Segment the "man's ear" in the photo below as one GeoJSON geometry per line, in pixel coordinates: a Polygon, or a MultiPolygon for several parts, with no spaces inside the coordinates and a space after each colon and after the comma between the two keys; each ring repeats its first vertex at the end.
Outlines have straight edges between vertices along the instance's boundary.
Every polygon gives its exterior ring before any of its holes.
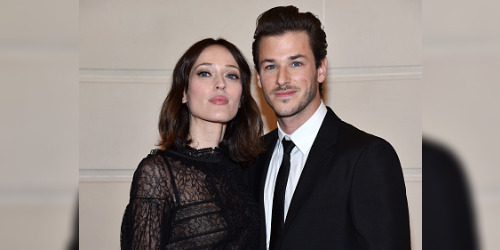
{"type": "Polygon", "coordinates": [[[317,70],[317,76],[318,82],[322,83],[323,82],[326,80],[327,74],[327,68],[328,62],[326,57],[322,59],[319,66],[317,70]]]}
{"type": "Polygon", "coordinates": [[[262,84],[261,83],[259,74],[257,74],[257,83],[260,88],[262,88],[262,84]]]}

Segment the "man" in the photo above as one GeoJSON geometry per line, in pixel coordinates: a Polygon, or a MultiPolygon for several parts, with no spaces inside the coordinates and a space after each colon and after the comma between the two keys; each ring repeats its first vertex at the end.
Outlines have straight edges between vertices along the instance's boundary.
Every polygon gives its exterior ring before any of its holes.
{"type": "Polygon", "coordinates": [[[321,26],[321,22],[311,13],[300,13],[295,6],[272,8],[259,16],[252,46],[253,58],[258,75],[258,84],[262,89],[265,98],[276,114],[279,127],[264,137],[266,150],[248,170],[247,177],[261,205],[261,249],[398,249],[410,249],[409,222],[405,186],[398,157],[391,145],[383,139],[366,133],[339,119],[332,110],[324,105],[321,98],[321,85],[327,76],[326,35],[321,26]]]}

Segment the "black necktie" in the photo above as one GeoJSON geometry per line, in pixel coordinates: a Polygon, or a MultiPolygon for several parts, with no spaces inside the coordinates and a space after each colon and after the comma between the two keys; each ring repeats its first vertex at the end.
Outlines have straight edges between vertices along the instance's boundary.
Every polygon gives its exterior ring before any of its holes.
{"type": "Polygon", "coordinates": [[[272,216],[271,227],[271,234],[269,248],[270,250],[276,249],[277,243],[282,236],[284,224],[284,204],[285,192],[288,178],[290,170],[290,153],[295,146],[295,144],[291,141],[285,140],[284,137],[282,141],[283,147],[283,156],[281,165],[278,172],[274,193],[273,204],[272,216]]]}

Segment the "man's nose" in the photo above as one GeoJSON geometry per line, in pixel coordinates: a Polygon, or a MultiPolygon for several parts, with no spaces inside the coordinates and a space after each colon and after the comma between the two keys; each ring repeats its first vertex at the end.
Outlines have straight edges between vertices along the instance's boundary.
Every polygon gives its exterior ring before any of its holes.
{"type": "Polygon", "coordinates": [[[288,84],[290,81],[289,77],[289,73],[286,67],[281,67],[278,72],[277,83],[277,84],[281,86],[284,85],[288,84]]]}

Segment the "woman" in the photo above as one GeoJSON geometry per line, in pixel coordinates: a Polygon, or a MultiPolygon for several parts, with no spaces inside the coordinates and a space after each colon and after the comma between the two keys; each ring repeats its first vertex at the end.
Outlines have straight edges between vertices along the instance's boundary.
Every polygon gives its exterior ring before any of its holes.
{"type": "Polygon", "coordinates": [[[241,53],[234,45],[223,39],[204,39],[191,46],[179,60],[174,68],[172,87],[163,104],[159,120],[160,144],[162,150],[155,150],[142,160],[134,174],[129,203],[126,209],[122,224],[121,241],[122,249],[256,249],[259,235],[256,203],[251,201],[251,197],[239,183],[238,173],[240,166],[250,162],[261,150],[260,138],[263,128],[258,108],[250,93],[251,74],[249,66],[241,53]]]}

